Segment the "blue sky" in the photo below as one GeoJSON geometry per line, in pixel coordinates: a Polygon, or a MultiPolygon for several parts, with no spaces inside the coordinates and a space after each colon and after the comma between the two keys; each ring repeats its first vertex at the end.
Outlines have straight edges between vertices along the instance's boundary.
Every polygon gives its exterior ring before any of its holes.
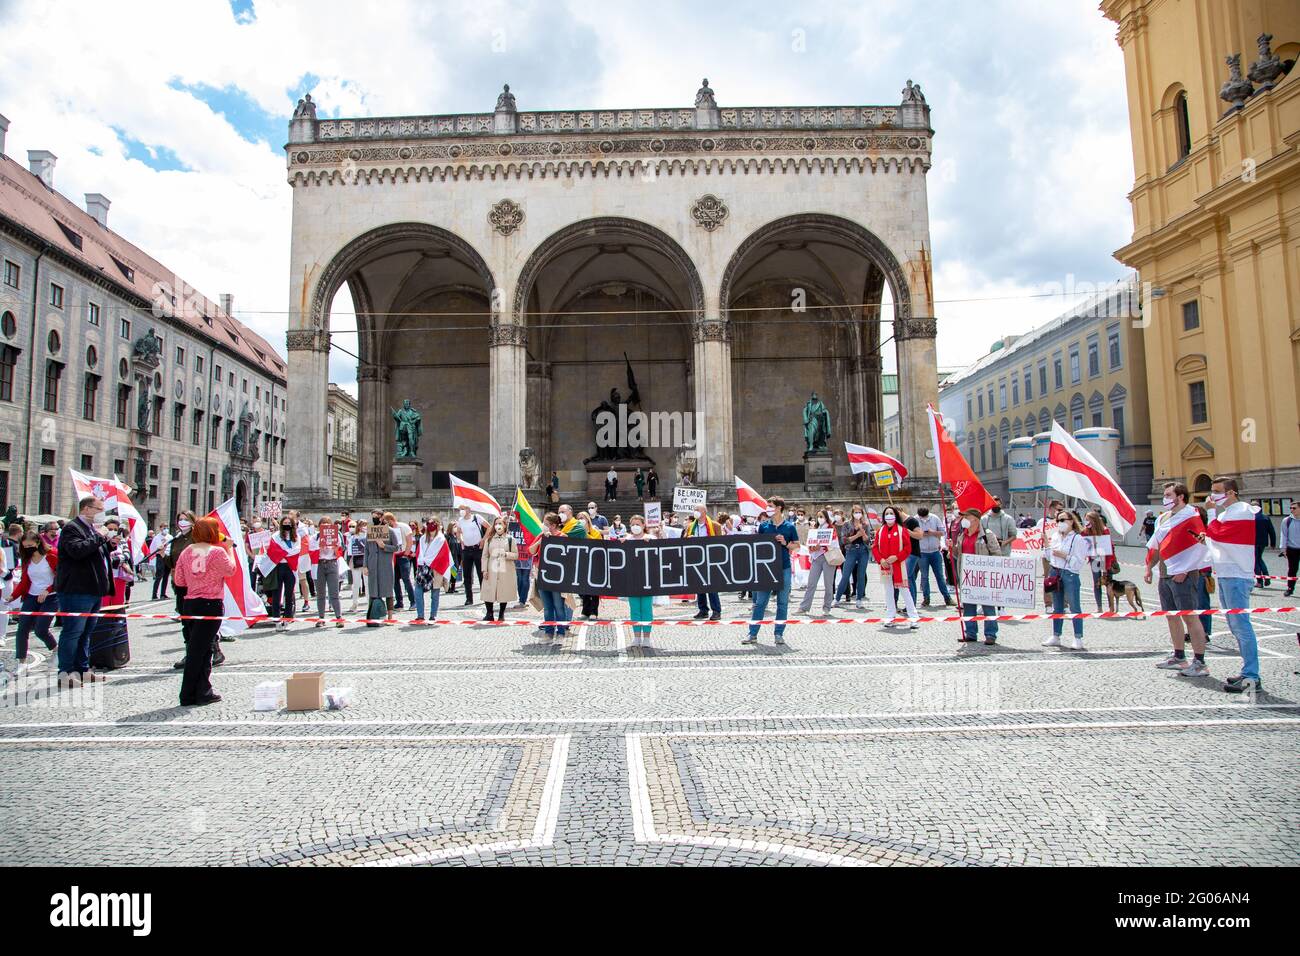
{"type": "MultiPolygon", "coordinates": [[[[307,5],[281,0],[188,0],[183,4],[135,0],[91,6],[56,0],[47,4],[0,2],[8,68],[0,73],[0,112],[11,119],[8,154],[24,158],[27,149],[52,149],[59,157],[55,186],[78,201],[83,192],[103,192],[113,200],[111,224],[210,296],[233,291],[239,317],[283,348],[290,213],[282,147],[295,99],[310,89],[324,115],[390,115],[490,110],[502,82],[510,82],[522,109],[688,105],[701,76],[708,76],[722,104],[892,103],[908,77],[924,86],[936,132],[929,188],[941,365],[961,365],[978,357],[998,335],[1025,331],[1070,307],[1071,299],[1041,293],[1077,282],[1111,282],[1126,274],[1110,254],[1130,237],[1132,169],[1122,65],[1114,31],[1091,0],[955,2],[787,3],[664,0],[652,4],[391,0],[380,9],[327,0],[307,5]],[[48,36],[61,37],[57,65],[46,54],[48,36]]],[[[341,358],[331,366],[340,383],[351,384],[355,371],[341,358]]]]}

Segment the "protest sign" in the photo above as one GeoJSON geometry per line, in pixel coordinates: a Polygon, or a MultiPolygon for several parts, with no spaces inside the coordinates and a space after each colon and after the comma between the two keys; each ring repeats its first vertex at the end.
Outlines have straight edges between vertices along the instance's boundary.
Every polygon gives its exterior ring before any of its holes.
{"type": "Polygon", "coordinates": [[[268,545],[272,536],[272,531],[268,530],[261,530],[263,531],[250,532],[248,536],[248,543],[251,550],[256,551],[260,551],[268,545]]]}
{"type": "Polygon", "coordinates": [[[673,512],[684,513],[693,512],[697,507],[707,504],[707,490],[702,488],[676,486],[674,490],[673,501],[673,512]]]}
{"type": "Polygon", "coordinates": [[[647,530],[653,532],[658,530],[662,522],[662,506],[660,502],[656,501],[652,502],[645,502],[644,507],[645,526],[647,530]]]}
{"type": "Polygon", "coordinates": [[[836,535],[835,529],[831,528],[818,528],[810,530],[807,542],[808,547],[827,548],[834,543],[836,535]]]}
{"type": "Polygon", "coordinates": [[[327,560],[337,558],[339,554],[339,533],[337,528],[333,526],[328,526],[321,529],[319,533],[318,542],[320,557],[327,560]]]}
{"type": "Polygon", "coordinates": [[[730,591],[768,591],[780,588],[781,574],[780,546],[773,535],[727,535],[669,540],[631,540],[617,541],[546,537],[539,556],[538,589],[605,596],[643,596],[730,591]]]}
{"type": "Polygon", "coordinates": [[[959,589],[961,603],[1002,607],[1031,608],[1035,606],[1035,577],[1040,558],[1029,552],[1022,552],[1008,556],[969,554],[962,555],[959,589]]]}

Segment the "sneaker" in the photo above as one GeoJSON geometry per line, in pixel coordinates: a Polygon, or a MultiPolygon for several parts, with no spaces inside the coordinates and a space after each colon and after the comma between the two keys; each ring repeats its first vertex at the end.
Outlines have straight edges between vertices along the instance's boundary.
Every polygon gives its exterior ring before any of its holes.
{"type": "Polygon", "coordinates": [[[1186,659],[1171,655],[1167,659],[1154,665],[1159,669],[1174,670],[1180,670],[1186,666],[1186,659]]]}
{"type": "Polygon", "coordinates": [[[855,610],[861,611],[865,610],[864,602],[856,602],[855,606],[855,610]]]}
{"type": "Polygon", "coordinates": [[[1054,635],[1053,636],[1043,641],[1041,646],[1048,647],[1057,647],[1061,646],[1061,637],[1054,635]]]}
{"type": "Polygon", "coordinates": [[[977,642],[977,638],[963,635],[959,639],[959,643],[973,643],[977,642]]]}
{"type": "Polygon", "coordinates": [[[1238,693],[1257,694],[1262,692],[1262,682],[1256,679],[1250,678],[1239,678],[1231,679],[1223,685],[1222,689],[1226,692],[1231,693],[1238,693]]]}
{"type": "Polygon", "coordinates": [[[1076,637],[1072,639],[1071,650],[1082,651],[1085,649],[1083,643],[1082,638],[1076,637]]]}
{"type": "Polygon", "coordinates": [[[183,670],[186,663],[184,657],[173,664],[173,669],[178,670],[183,670]]]}
{"type": "Polygon", "coordinates": [[[996,638],[987,638],[987,636],[984,640],[984,644],[991,646],[996,644],[996,638]]]}
{"type": "Polygon", "coordinates": [[[908,629],[914,631],[919,629],[919,622],[909,622],[908,629]]]}
{"type": "Polygon", "coordinates": [[[212,658],[212,667],[218,667],[225,663],[226,658],[223,652],[218,649],[212,658]]]}
{"type": "Polygon", "coordinates": [[[340,629],[344,628],[345,624],[344,622],[340,620],[340,621],[336,622],[335,627],[340,629]]]}
{"type": "Polygon", "coordinates": [[[1242,675],[1233,675],[1226,678],[1226,683],[1233,684],[1240,683],[1244,679],[1242,675]]]}
{"type": "Polygon", "coordinates": [[[785,646],[786,642],[784,641],[783,637],[776,637],[774,640],[774,644],[778,646],[785,646]]]}
{"type": "Polygon", "coordinates": [[[715,622],[720,621],[721,617],[720,611],[715,611],[709,616],[708,620],[715,622]]]}
{"type": "Polygon", "coordinates": [[[700,610],[694,615],[693,620],[699,620],[706,619],[709,615],[708,611],[700,610]]]}
{"type": "Polygon", "coordinates": [[[945,605],[951,607],[956,607],[956,601],[950,597],[945,599],[945,605]]]}
{"type": "Polygon", "coordinates": [[[741,641],[742,644],[747,645],[757,644],[757,636],[748,636],[741,641]]]}
{"type": "Polygon", "coordinates": [[[315,628],[323,628],[325,625],[325,621],[321,620],[315,623],[315,628]]]}
{"type": "Polygon", "coordinates": [[[1180,676],[1189,677],[1195,677],[1208,676],[1209,672],[1208,668],[1204,662],[1193,659],[1182,668],[1178,672],[1180,676]]]}

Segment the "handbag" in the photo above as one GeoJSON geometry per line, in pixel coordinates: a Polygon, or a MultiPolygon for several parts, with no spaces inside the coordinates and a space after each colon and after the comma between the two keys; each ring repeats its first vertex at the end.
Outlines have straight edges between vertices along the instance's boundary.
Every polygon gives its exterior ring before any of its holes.
{"type": "Polygon", "coordinates": [[[1050,593],[1054,592],[1061,586],[1061,577],[1059,573],[1054,573],[1047,576],[1044,580],[1044,593],[1050,593]]]}
{"type": "Polygon", "coordinates": [[[433,570],[430,565],[416,565],[414,576],[414,582],[421,590],[430,591],[433,580],[433,570]]]}
{"type": "Polygon", "coordinates": [[[839,567],[845,563],[845,556],[838,543],[834,542],[828,549],[825,556],[825,560],[828,565],[832,567],[839,567]]]}

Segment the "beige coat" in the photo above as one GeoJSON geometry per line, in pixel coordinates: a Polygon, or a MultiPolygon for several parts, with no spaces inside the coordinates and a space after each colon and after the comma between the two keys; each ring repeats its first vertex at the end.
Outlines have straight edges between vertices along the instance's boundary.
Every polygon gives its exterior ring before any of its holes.
{"type": "Polygon", "coordinates": [[[483,582],[481,592],[482,600],[486,603],[516,603],[518,599],[518,590],[515,569],[517,554],[513,538],[508,534],[495,536],[484,545],[482,561],[483,582]]]}

